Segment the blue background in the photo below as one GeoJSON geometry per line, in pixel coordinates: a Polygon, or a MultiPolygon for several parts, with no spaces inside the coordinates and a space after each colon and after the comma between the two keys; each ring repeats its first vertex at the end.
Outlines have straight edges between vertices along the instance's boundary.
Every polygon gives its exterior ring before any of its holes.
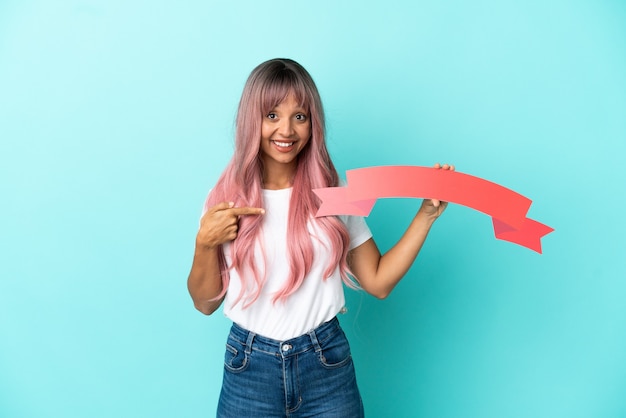
{"type": "MultiPolygon", "coordinates": [[[[620,0],[528,1],[362,1],[263,2],[75,0],[57,1],[2,0],[0,10],[0,417],[213,417],[221,381],[223,348],[229,323],[220,312],[208,318],[195,311],[185,288],[202,201],[231,155],[235,110],[245,79],[254,66],[269,58],[286,56],[300,61],[315,77],[327,110],[329,148],[340,171],[372,165],[455,163],[458,170],[502,184],[534,200],[529,216],[557,229],[543,240],[544,255],[494,238],[488,216],[454,204],[437,223],[415,265],[390,297],[382,302],[362,293],[348,292],[348,313],[340,319],[350,337],[368,417],[496,418],[507,417],[626,417],[626,302],[624,159],[626,148],[626,2],[620,0]]],[[[388,249],[400,236],[420,203],[416,199],[379,200],[368,221],[382,250],[388,249]]]]}

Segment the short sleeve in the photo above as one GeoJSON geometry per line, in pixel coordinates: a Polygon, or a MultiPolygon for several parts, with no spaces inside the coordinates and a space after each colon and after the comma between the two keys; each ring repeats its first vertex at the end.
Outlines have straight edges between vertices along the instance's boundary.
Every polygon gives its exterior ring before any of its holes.
{"type": "Polygon", "coordinates": [[[364,243],[371,238],[372,238],[372,234],[366,222],[364,217],[358,216],[342,215],[338,217],[343,221],[346,226],[350,237],[349,251],[359,246],[364,243]]]}

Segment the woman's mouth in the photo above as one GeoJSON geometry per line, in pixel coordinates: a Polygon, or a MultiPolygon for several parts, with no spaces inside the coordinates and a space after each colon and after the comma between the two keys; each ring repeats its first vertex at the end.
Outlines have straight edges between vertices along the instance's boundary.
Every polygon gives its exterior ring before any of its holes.
{"type": "Polygon", "coordinates": [[[291,152],[294,148],[295,141],[286,142],[273,140],[271,141],[276,150],[282,153],[286,153],[291,152]]]}
{"type": "Polygon", "coordinates": [[[288,142],[272,141],[273,143],[279,147],[283,148],[290,147],[295,143],[293,142],[288,142]]]}

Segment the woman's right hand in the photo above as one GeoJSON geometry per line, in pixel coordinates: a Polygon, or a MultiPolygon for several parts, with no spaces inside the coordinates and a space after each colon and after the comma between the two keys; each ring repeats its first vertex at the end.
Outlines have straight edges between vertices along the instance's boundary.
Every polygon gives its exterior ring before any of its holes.
{"type": "Polygon", "coordinates": [[[261,215],[265,213],[265,210],[261,208],[245,207],[234,208],[234,202],[222,202],[210,208],[202,217],[200,223],[200,227],[196,239],[196,245],[209,249],[215,248],[219,245],[233,240],[237,237],[239,217],[249,215],[261,215]]]}

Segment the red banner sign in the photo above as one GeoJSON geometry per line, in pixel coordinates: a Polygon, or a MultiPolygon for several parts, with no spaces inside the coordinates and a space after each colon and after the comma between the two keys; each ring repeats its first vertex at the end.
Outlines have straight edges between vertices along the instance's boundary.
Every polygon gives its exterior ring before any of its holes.
{"type": "Polygon", "coordinates": [[[343,215],[351,215],[368,216],[378,198],[400,198],[404,197],[437,199],[466,206],[484,213],[492,217],[493,225],[496,238],[518,244],[541,253],[541,238],[555,229],[526,217],[532,201],[518,193],[492,182],[460,172],[417,166],[384,166],[356,169],[347,171],[347,186],[316,189],[313,191],[323,200],[316,216],[343,215]]]}

